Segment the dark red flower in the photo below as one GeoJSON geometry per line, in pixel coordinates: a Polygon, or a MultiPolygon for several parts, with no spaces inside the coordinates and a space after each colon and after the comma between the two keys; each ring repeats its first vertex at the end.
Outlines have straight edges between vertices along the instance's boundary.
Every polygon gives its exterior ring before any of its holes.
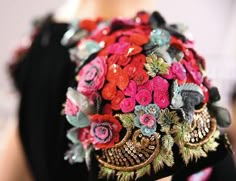
{"type": "Polygon", "coordinates": [[[98,114],[91,116],[91,126],[90,133],[93,140],[93,144],[95,148],[96,149],[100,149],[104,148],[104,149],[113,147],[115,144],[115,143],[119,142],[119,134],[122,128],[122,127],[119,121],[114,117],[110,115],[101,115],[98,114]]]}

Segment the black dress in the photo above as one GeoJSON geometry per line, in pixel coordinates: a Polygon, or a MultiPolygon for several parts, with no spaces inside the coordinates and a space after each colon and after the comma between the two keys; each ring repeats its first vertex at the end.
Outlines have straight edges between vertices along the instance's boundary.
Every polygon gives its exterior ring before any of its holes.
{"type": "MultiPolygon", "coordinates": [[[[74,72],[75,66],[70,60],[68,50],[69,47],[63,47],[60,42],[64,33],[67,29],[67,24],[54,23],[50,18],[43,24],[40,31],[36,36],[28,52],[23,59],[18,64],[12,72],[16,86],[21,94],[21,99],[19,107],[19,122],[20,136],[31,171],[35,180],[46,181],[55,181],[64,180],[68,181],[83,180],[93,180],[97,178],[96,172],[89,175],[85,164],[79,164],[71,165],[66,161],[64,161],[64,154],[68,147],[68,141],[65,135],[69,127],[68,123],[61,114],[62,105],[66,98],[66,94],[67,88],[75,83],[75,76],[74,72]]],[[[224,161],[215,166],[212,177],[213,181],[222,180],[233,181],[236,176],[233,172],[233,162],[229,155],[224,161]]],[[[172,178],[179,181],[186,180],[188,173],[181,172],[172,178]]]]}

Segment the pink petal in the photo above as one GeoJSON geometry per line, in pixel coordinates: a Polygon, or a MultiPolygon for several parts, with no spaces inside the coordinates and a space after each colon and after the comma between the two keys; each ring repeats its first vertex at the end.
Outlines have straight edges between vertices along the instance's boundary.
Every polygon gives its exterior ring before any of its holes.
{"type": "Polygon", "coordinates": [[[152,100],[152,96],[150,91],[146,89],[142,89],[136,94],[135,98],[137,102],[141,105],[146,106],[150,104],[152,100]]]}
{"type": "Polygon", "coordinates": [[[153,82],[154,81],[151,80],[147,81],[147,82],[143,84],[138,86],[138,91],[144,89],[145,89],[151,92],[153,91],[153,82]]]}
{"type": "Polygon", "coordinates": [[[135,106],[135,99],[133,98],[126,98],[122,100],[120,104],[121,109],[123,113],[128,113],[134,110],[135,106]]]}
{"type": "Polygon", "coordinates": [[[169,87],[169,84],[167,80],[159,76],[157,76],[151,80],[153,80],[153,85],[154,91],[167,91],[169,87]]]}
{"type": "Polygon", "coordinates": [[[168,89],[165,93],[164,91],[162,92],[155,92],[154,90],[154,103],[158,105],[161,109],[163,109],[169,106],[170,103],[169,98],[168,89]]]}
{"type": "Polygon", "coordinates": [[[136,82],[132,80],[130,80],[128,85],[126,89],[124,90],[124,94],[127,96],[134,97],[136,95],[137,87],[136,82]]]}

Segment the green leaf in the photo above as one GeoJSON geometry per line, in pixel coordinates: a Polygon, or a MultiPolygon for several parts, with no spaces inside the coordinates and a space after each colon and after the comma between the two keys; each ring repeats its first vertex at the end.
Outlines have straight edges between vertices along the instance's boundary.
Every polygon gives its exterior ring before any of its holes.
{"type": "Polygon", "coordinates": [[[170,152],[166,152],[163,154],[166,154],[162,157],[164,158],[163,161],[167,166],[172,167],[174,164],[174,158],[173,153],[171,150],[170,152]]]}
{"type": "Polygon", "coordinates": [[[86,127],[90,125],[90,121],[88,117],[84,113],[80,111],[81,112],[78,112],[76,116],[66,115],[66,117],[69,123],[73,126],[77,128],[82,128],[86,127]]]}
{"type": "Polygon", "coordinates": [[[160,169],[164,167],[164,160],[163,162],[164,159],[161,154],[157,154],[159,155],[154,159],[152,163],[153,165],[154,172],[157,173],[160,169]]]}
{"type": "Polygon", "coordinates": [[[166,135],[162,137],[162,141],[163,145],[162,145],[165,150],[170,151],[171,151],[174,143],[174,140],[171,135],[166,135]]]}
{"type": "Polygon", "coordinates": [[[113,169],[108,168],[103,166],[100,166],[100,169],[98,177],[99,179],[106,178],[107,180],[111,179],[114,175],[115,174],[115,170],[113,169]]]}
{"type": "Polygon", "coordinates": [[[151,168],[150,164],[146,166],[141,168],[140,169],[136,171],[136,179],[137,179],[145,175],[145,174],[149,174],[149,176],[151,172],[151,168]]]}
{"type": "Polygon", "coordinates": [[[185,146],[187,147],[183,146],[185,147],[180,148],[180,152],[182,155],[182,157],[186,165],[190,162],[188,161],[192,161],[194,158],[197,162],[197,160],[202,157],[207,157],[207,155],[204,151],[201,146],[195,147],[193,148],[189,147],[185,146]]]}
{"type": "Polygon", "coordinates": [[[133,180],[134,176],[134,172],[127,172],[119,171],[119,173],[118,171],[116,175],[118,176],[117,179],[117,180],[122,181],[126,181],[133,180]]]}
{"type": "Polygon", "coordinates": [[[206,142],[203,146],[204,151],[207,152],[212,151],[216,151],[217,147],[218,147],[219,143],[216,142],[215,139],[219,138],[220,133],[217,129],[214,134],[208,141],[209,142],[206,142]]]}
{"type": "Polygon", "coordinates": [[[130,113],[131,114],[117,114],[114,116],[119,118],[119,119],[122,123],[123,127],[128,128],[135,126],[134,125],[134,114],[130,113]]]}

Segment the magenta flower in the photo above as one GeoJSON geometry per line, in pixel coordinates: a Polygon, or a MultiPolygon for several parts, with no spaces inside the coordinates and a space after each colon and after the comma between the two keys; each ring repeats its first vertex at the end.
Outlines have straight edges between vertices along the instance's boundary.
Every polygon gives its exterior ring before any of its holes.
{"type": "Polygon", "coordinates": [[[128,113],[134,110],[135,106],[135,99],[133,98],[126,98],[122,100],[120,104],[120,107],[123,113],[128,113]]]}
{"type": "Polygon", "coordinates": [[[186,80],[186,71],[182,64],[178,62],[174,62],[171,67],[171,70],[173,74],[174,74],[177,79],[182,80],[186,80]]]}
{"type": "Polygon", "coordinates": [[[104,57],[97,57],[88,64],[83,67],[80,71],[78,75],[79,82],[78,85],[77,90],[87,96],[89,96],[93,93],[102,88],[105,80],[105,77],[107,69],[106,60],[104,57]]]}
{"type": "Polygon", "coordinates": [[[168,81],[163,78],[159,76],[156,76],[156,77],[151,80],[153,80],[154,96],[154,103],[158,105],[161,109],[168,107],[170,103],[169,96],[169,91],[168,93],[169,85],[168,81]]]}
{"type": "Polygon", "coordinates": [[[161,109],[163,109],[169,106],[170,104],[169,96],[168,91],[168,90],[166,91],[154,91],[154,103],[158,105],[161,109]]]}
{"type": "Polygon", "coordinates": [[[153,84],[152,80],[148,80],[147,82],[142,85],[139,85],[138,87],[138,91],[144,89],[145,89],[151,92],[153,91],[153,84]]]}
{"type": "Polygon", "coordinates": [[[141,105],[146,106],[151,103],[152,99],[152,95],[150,91],[146,89],[142,89],[139,91],[138,92],[135,97],[136,101],[141,105]]]}
{"type": "Polygon", "coordinates": [[[137,85],[135,81],[131,80],[130,80],[128,85],[124,91],[124,94],[127,96],[134,97],[136,93],[137,89],[137,85]]]}
{"type": "Polygon", "coordinates": [[[152,79],[153,83],[153,87],[154,91],[168,91],[169,85],[168,81],[165,79],[159,76],[157,76],[152,79]]]}

